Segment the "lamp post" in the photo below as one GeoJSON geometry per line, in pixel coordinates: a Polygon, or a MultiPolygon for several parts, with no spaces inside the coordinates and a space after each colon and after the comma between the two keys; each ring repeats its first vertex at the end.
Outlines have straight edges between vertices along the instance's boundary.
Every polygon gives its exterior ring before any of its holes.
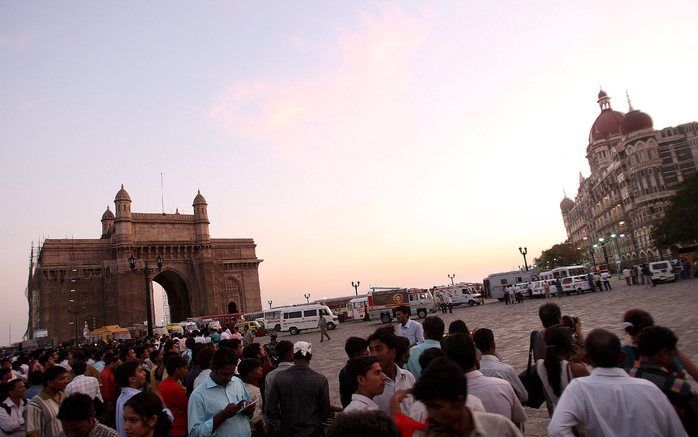
{"type": "Polygon", "coordinates": [[[527,262],[526,256],[528,252],[527,251],[527,247],[520,247],[518,248],[520,253],[523,257],[524,261],[524,266],[526,271],[529,271],[529,268],[527,262]]]}
{"type": "Polygon", "coordinates": [[[306,293],[308,294],[304,294],[304,296],[306,300],[307,303],[309,303],[310,293],[306,293]]]}
{"type": "Polygon", "coordinates": [[[599,245],[595,244],[589,249],[589,250],[592,260],[593,267],[594,271],[596,267],[595,253],[594,249],[599,245]]]}
{"type": "MultiPolygon", "coordinates": [[[[145,260],[143,270],[145,286],[146,298],[147,336],[149,337],[153,337],[153,315],[151,299],[152,299],[151,292],[151,283],[150,276],[151,270],[145,260]]],[[[128,260],[132,272],[137,272],[136,263],[137,259],[134,254],[128,260]]],[[[159,253],[156,258],[157,272],[161,271],[164,260],[162,256],[159,253]]]]}
{"type": "Polygon", "coordinates": [[[351,284],[355,291],[355,295],[358,295],[358,288],[360,284],[360,281],[357,281],[356,284],[352,281],[351,284]]]}
{"type": "Polygon", "coordinates": [[[607,269],[609,267],[609,263],[607,251],[605,245],[605,239],[604,237],[600,237],[598,240],[602,249],[606,266],[607,269]]]}
{"type": "Polygon", "coordinates": [[[456,275],[455,276],[455,272],[454,274],[448,274],[448,276],[450,280],[452,285],[454,285],[454,279],[456,275]]]}
{"type": "Polygon", "coordinates": [[[272,308],[272,300],[268,300],[268,304],[270,309],[272,308]]]}

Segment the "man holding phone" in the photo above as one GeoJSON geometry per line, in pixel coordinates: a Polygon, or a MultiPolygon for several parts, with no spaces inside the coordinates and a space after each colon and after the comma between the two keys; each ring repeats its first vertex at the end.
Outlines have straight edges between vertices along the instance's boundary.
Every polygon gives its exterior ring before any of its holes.
{"type": "Polygon", "coordinates": [[[255,407],[254,403],[249,402],[250,397],[240,378],[233,378],[238,359],[234,351],[223,347],[215,352],[212,362],[212,370],[207,380],[196,388],[190,396],[188,410],[188,419],[189,437],[207,437],[215,435],[237,437],[251,437],[249,418],[255,407]]]}

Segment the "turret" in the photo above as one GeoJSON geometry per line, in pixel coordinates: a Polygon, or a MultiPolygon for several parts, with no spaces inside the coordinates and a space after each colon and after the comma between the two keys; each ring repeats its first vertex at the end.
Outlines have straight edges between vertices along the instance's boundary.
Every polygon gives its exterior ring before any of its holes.
{"type": "Polygon", "coordinates": [[[205,199],[199,190],[193,202],[195,224],[196,240],[202,242],[207,242],[210,240],[209,231],[209,223],[207,212],[207,204],[205,199]]]}
{"type": "Polygon", "coordinates": [[[130,245],[133,241],[133,233],[131,207],[131,200],[123,185],[116,195],[114,202],[115,202],[116,213],[114,225],[114,229],[115,243],[118,245],[130,245]]]}
{"type": "Polygon", "coordinates": [[[102,225],[102,232],[101,239],[109,238],[112,228],[114,224],[115,217],[111,210],[110,210],[108,205],[106,210],[103,214],[101,221],[102,225]]]}

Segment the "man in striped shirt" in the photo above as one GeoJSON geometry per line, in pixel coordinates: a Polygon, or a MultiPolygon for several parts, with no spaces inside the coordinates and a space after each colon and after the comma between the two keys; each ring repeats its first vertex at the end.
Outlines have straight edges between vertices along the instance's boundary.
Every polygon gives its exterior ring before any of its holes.
{"type": "Polygon", "coordinates": [[[64,391],[68,382],[69,374],[67,370],[60,366],[54,366],[47,369],[44,373],[44,388],[33,398],[29,402],[27,412],[26,431],[28,437],[55,437],[63,430],[60,422],[57,418],[59,407],[64,398],[64,391]]]}

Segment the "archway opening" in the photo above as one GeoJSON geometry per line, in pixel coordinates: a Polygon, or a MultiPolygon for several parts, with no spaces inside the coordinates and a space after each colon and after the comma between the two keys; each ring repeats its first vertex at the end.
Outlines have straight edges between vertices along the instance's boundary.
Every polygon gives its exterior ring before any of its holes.
{"type": "Polygon", "coordinates": [[[153,279],[153,289],[155,313],[155,323],[158,324],[174,323],[183,321],[192,316],[189,293],[185,280],[176,272],[172,270],[164,270],[156,275],[153,279]],[[163,297],[166,296],[166,305],[163,301],[163,298],[158,299],[158,294],[163,297]],[[164,292],[157,293],[160,287],[164,292]]]}
{"type": "Polygon", "coordinates": [[[228,303],[228,314],[233,314],[238,312],[238,307],[236,302],[231,301],[231,302],[228,303]]]}

